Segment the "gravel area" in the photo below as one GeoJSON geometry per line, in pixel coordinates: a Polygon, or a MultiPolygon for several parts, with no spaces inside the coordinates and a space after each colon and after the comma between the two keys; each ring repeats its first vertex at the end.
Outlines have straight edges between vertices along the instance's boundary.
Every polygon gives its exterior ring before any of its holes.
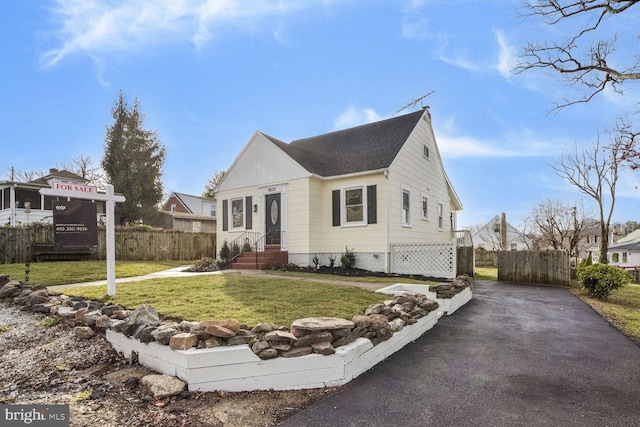
{"type": "Polygon", "coordinates": [[[142,366],[123,359],[111,347],[102,334],[97,334],[88,339],[80,340],[75,336],[72,325],[61,322],[54,324],[53,318],[40,314],[21,311],[19,307],[2,301],[0,305],[0,404],[70,404],[70,426],[244,426],[273,426],[309,405],[313,401],[335,390],[328,389],[234,393],[216,392],[207,393],[186,391],[177,396],[157,399],[140,381],[143,376],[153,372],[142,366]]]}

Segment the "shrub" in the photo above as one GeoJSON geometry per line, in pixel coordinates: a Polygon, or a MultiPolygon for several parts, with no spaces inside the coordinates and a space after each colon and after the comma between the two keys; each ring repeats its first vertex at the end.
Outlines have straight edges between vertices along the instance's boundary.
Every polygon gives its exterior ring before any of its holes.
{"type": "Polygon", "coordinates": [[[581,261],[579,264],[577,268],[580,269],[589,266],[593,264],[591,251],[588,255],[588,256],[582,260],[581,261]]]}
{"type": "Polygon", "coordinates": [[[218,266],[213,258],[208,257],[204,257],[196,262],[192,267],[186,269],[186,271],[193,272],[209,272],[218,270],[218,266]]]}
{"type": "Polygon", "coordinates": [[[334,268],[335,264],[336,258],[332,253],[329,257],[329,266],[330,268],[334,268]]]}
{"type": "Polygon", "coordinates": [[[312,262],[314,266],[314,269],[319,269],[319,259],[317,255],[314,255],[313,259],[312,257],[312,262]]]}
{"type": "Polygon", "coordinates": [[[242,249],[242,253],[248,252],[252,252],[253,250],[252,246],[248,241],[244,243],[242,249]]]}
{"type": "Polygon", "coordinates": [[[603,300],[607,298],[613,290],[616,290],[625,285],[631,283],[631,276],[625,271],[617,267],[604,264],[595,264],[579,268],[577,274],[578,283],[581,285],[583,290],[590,296],[603,300]]]}
{"type": "Polygon", "coordinates": [[[344,269],[353,268],[356,262],[356,254],[355,254],[353,249],[350,250],[347,245],[345,248],[345,252],[342,253],[340,258],[341,262],[341,267],[344,269]]]}
{"type": "Polygon", "coordinates": [[[225,239],[222,246],[219,254],[220,258],[223,263],[227,263],[230,261],[231,255],[231,251],[227,241],[225,239]]]}
{"type": "Polygon", "coordinates": [[[234,258],[240,254],[240,248],[238,244],[234,242],[234,244],[233,242],[230,249],[231,251],[231,256],[229,260],[230,261],[234,258]]]}

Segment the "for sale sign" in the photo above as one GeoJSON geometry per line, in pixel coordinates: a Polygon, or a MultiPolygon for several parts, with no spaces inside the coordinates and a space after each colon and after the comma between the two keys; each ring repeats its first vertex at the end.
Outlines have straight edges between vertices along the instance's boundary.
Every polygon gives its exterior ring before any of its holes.
{"type": "Polygon", "coordinates": [[[56,249],[67,248],[88,248],[98,246],[97,221],[97,209],[96,204],[90,201],[80,200],[72,200],[68,201],[53,201],[54,244],[56,249]]]}

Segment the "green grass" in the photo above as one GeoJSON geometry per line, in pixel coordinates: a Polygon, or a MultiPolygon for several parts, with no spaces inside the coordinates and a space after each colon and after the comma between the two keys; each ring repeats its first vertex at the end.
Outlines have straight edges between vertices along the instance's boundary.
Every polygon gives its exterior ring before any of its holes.
{"type": "MultiPolygon", "coordinates": [[[[69,261],[67,262],[40,262],[30,264],[29,284],[40,284],[48,286],[78,283],[101,280],[106,280],[106,261],[69,261]]],[[[139,276],[191,263],[184,261],[176,262],[126,261],[116,261],[116,278],[139,276]]],[[[0,274],[8,274],[12,280],[25,281],[25,264],[0,264],[0,274]]]]}
{"type": "Polygon", "coordinates": [[[78,287],[63,290],[66,295],[80,295],[90,298],[119,304],[126,308],[133,309],[142,304],[153,305],[163,316],[194,321],[213,319],[235,318],[243,323],[254,325],[261,322],[272,324],[289,326],[293,321],[300,318],[325,316],[350,319],[356,314],[361,314],[370,304],[384,301],[388,296],[353,287],[292,280],[248,276],[234,274],[230,275],[211,275],[194,277],[157,279],[117,284],[115,297],[106,297],[106,286],[78,287]]]}
{"type": "Polygon", "coordinates": [[[604,301],[589,297],[580,289],[576,287],[572,288],[572,292],[578,296],[612,324],[617,328],[640,344],[640,285],[636,284],[631,284],[612,292],[608,299],[604,301]]]}
{"type": "Polygon", "coordinates": [[[484,280],[497,281],[498,275],[497,268],[493,267],[476,267],[475,270],[474,280],[484,280]]]}

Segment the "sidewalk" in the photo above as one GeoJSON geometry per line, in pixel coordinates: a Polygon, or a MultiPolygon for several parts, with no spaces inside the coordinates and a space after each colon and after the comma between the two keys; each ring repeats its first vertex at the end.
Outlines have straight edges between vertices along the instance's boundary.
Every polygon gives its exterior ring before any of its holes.
{"type": "MultiPolygon", "coordinates": [[[[272,274],[267,274],[260,270],[240,270],[232,269],[209,272],[184,272],[191,265],[186,265],[170,269],[152,273],[142,276],[129,277],[116,279],[116,284],[120,283],[133,282],[162,278],[181,277],[192,277],[204,275],[216,275],[239,274],[250,276],[257,276],[278,279],[330,284],[359,287],[368,290],[373,291],[388,286],[388,284],[382,283],[358,282],[338,279],[334,280],[306,277],[296,277],[284,275],[272,274]]],[[[96,286],[107,285],[107,279],[102,280],[80,283],[62,285],[48,286],[48,290],[60,290],[68,288],[88,286],[96,286]]]]}

